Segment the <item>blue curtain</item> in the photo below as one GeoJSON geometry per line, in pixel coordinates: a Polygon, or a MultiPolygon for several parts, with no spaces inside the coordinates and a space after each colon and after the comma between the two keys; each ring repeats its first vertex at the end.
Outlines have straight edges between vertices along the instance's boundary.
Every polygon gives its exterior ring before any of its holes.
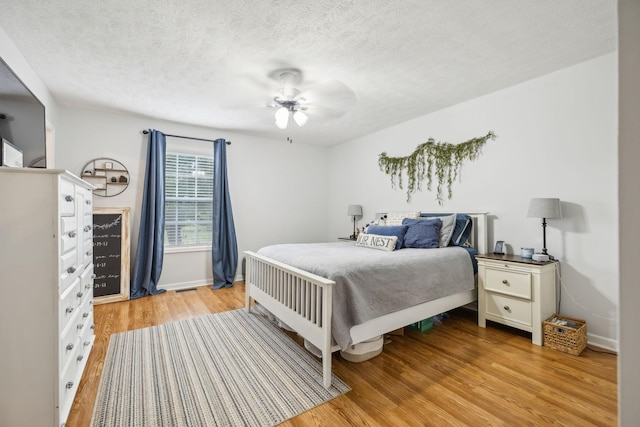
{"type": "Polygon", "coordinates": [[[156,289],[162,269],[164,245],[165,173],[166,147],[166,137],[162,132],[149,129],[147,160],[138,244],[131,283],[130,298],[133,299],[161,293],[166,291],[156,289]]]}
{"type": "Polygon", "coordinates": [[[228,185],[226,151],[226,140],[219,139],[214,142],[214,184],[212,258],[212,265],[214,280],[213,289],[219,289],[225,287],[232,287],[238,263],[238,254],[236,236],[228,185]]]}

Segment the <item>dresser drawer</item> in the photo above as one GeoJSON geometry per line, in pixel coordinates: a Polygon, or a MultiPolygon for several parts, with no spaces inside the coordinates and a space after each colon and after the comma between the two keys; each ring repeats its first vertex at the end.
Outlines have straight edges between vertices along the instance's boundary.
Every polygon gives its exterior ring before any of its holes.
{"type": "MultiPolygon", "coordinates": [[[[85,191],[84,212],[84,214],[88,214],[91,215],[92,211],[92,195],[91,191],[82,189],[85,191]]],[[[92,221],[88,223],[92,225],[92,221]]]]}
{"type": "Polygon", "coordinates": [[[61,291],[63,291],[69,286],[73,283],[74,279],[78,277],[77,254],[76,248],[60,256],[61,283],[61,291]]]}
{"type": "Polygon", "coordinates": [[[78,313],[76,312],[70,322],[66,326],[66,327],[62,332],[60,336],[60,345],[59,349],[60,353],[60,362],[59,369],[62,370],[67,366],[71,358],[76,352],[81,343],[80,340],[80,335],[76,326],[80,317],[78,313]]]}
{"type": "Polygon", "coordinates": [[[81,336],[80,340],[80,344],[82,348],[82,352],[85,354],[89,354],[94,342],[95,336],[94,328],[91,327],[93,324],[93,312],[90,315],[90,327],[86,329],[81,336]]]}
{"type": "Polygon", "coordinates": [[[81,290],[87,295],[91,295],[93,288],[93,264],[89,264],[82,273],[80,277],[81,283],[81,290]]]}
{"type": "Polygon", "coordinates": [[[69,358],[69,362],[61,372],[59,379],[59,398],[60,420],[66,420],[70,410],[78,387],[81,374],[79,367],[84,365],[79,366],[77,362],[76,364],[77,356],[81,351],[80,347],[74,350],[73,353],[69,358]]]}
{"type": "Polygon", "coordinates": [[[77,246],[78,239],[77,224],[77,218],[74,216],[67,217],[61,217],[60,227],[61,227],[60,233],[61,241],[61,249],[62,253],[65,253],[77,246]]]}
{"type": "Polygon", "coordinates": [[[83,301],[79,308],[80,322],[84,325],[79,331],[80,335],[84,335],[86,330],[91,328],[93,324],[93,305],[91,300],[87,299],[87,296],[83,301]]]}
{"type": "Polygon", "coordinates": [[[84,238],[87,239],[92,238],[93,222],[93,217],[91,213],[87,214],[85,214],[83,220],[83,230],[85,234],[84,238]]]}
{"type": "Polygon", "coordinates": [[[60,184],[60,190],[59,194],[60,202],[60,216],[74,216],[75,214],[76,201],[75,190],[75,185],[71,182],[61,179],[60,184]]]}
{"type": "Polygon", "coordinates": [[[59,330],[63,331],[66,327],[71,319],[76,315],[79,305],[77,297],[77,293],[80,288],[80,279],[76,279],[67,289],[63,291],[60,297],[59,314],[59,330]]]}
{"type": "Polygon", "coordinates": [[[485,277],[484,288],[487,291],[494,292],[526,299],[531,299],[531,294],[532,282],[531,273],[526,271],[511,270],[507,268],[487,268],[485,277]]]}
{"type": "Polygon", "coordinates": [[[526,326],[528,327],[532,325],[532,306],[530,301],[521,300],[516,298],[512,298],[504,295],[487,292],[485,300],[485,310],[487,315],[526,326]]]}
{"type": "Polygon", "coordinates": [[[85,265],[90,264],[92,264],[93,260],[93,239],[89,239],[84,241],[83,248],[84,263],[85,265]]]}

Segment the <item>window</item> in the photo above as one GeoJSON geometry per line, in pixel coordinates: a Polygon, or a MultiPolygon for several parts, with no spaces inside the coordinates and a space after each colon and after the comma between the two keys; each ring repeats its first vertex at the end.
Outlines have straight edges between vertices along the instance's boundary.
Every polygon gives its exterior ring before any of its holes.
{"type": "Polygon", "coordinates": [[[165,246],[199,246],[210,245],[212,240],[213,175],[213,157],[198,155],[167,152],[166,158],[165,201],[165,246]]]}

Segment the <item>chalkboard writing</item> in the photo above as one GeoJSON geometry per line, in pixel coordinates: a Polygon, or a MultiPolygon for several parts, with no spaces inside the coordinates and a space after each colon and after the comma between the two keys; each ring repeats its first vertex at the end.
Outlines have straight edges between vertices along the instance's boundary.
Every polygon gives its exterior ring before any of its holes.
{"type": "Polygon", "coordinates": [[[120,293],[121,265],[121,255],[120,250],[122,238],[122,214],[94,215],[93,234],[93,244],[94,274],[96,275],[94,281],[94,297],[98,297],[120,293]]]}
{"type": "Polygon", "coordinates": [[[95,208],[93,216],[93,255],[95,279],[93,292],[96,303],[122,300],[129,298],[129,226],[128,222],[129,208],[95,208]],[[99,301],[102,296],[103,301],[99,301]]]}

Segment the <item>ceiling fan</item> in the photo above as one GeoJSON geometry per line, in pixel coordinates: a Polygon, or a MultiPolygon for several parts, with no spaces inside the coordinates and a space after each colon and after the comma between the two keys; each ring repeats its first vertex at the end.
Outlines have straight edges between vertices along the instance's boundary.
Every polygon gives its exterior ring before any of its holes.
{"type": "Polygon", "coordinates": [[[356,102],[356,95],[349,87],[337,80],[310,81],[303,78],[303,73],[300,69],[288,67],[274,70],[267,74],[268,79],[244,78],[248,84],[243,85],[243,94],[236,93],[235,107],[250,106],[253,102],[242,102],[243,97],[246,101],[250,99],[267,98],[261,105],[274,111],[275,124],[279,129],[288,129],[293,122],[302,128],[310,119],[316,122],[325,119],[330,119],[339,117],[345,114],[356,102]]]}
{"type": "Polygon", "coordinates": [[[299,90],[293,87],[301,82],[302,74],[300,70],[292,68],[275,70],[269,74],[270,78],[279,82],[283,86],[276,91],[276,94],[268,106],[276,109],[275,118],[275,123],[278,128],[285,130],[288,126],[291,115],[296,124],[301,127],[307,122],[308,117],[304,110],[307,110],[306,100],[299,90]]]}

